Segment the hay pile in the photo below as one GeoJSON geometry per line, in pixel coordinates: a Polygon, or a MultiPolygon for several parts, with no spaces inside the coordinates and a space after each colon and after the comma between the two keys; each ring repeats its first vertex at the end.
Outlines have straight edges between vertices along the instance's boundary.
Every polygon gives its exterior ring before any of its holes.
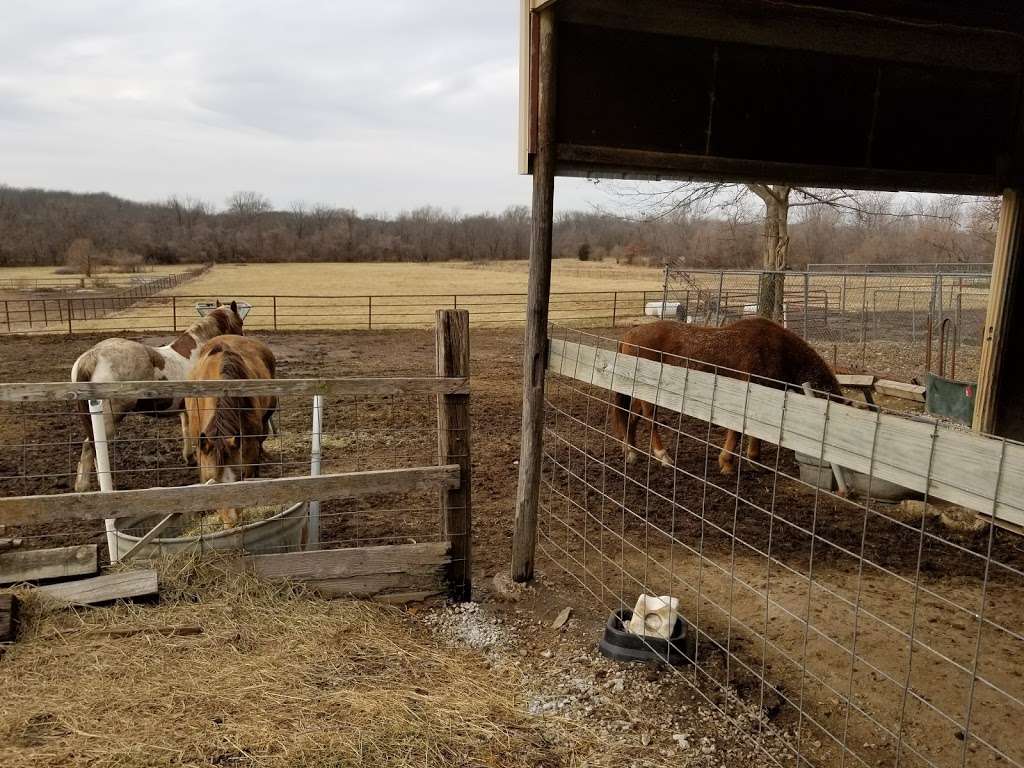
{"type": "Polygon", "coordinates": [[[493,672],[478,655],[438,647],[415,618],[395,609],[367,603],[319,600],[293,587],[268,585],[232,572],[222,560],[202,565],[180,560],[163,565],[160,605],[125,605],[75,611],[55,608],[28,596],[22,637],[0,661],[0,762],[5,768],[75,766],[229,765],[234,766],[547,766],[609,763],[622,761],[577,724],[527,716],[514,667],[493,672]]]}
{"type": "MultiPolygon", "coordinates": [[[[228,530],[218,513],[214,512],[196,517],[180,535],[186,537],[194,537],[219,532],[223,530],[228,530]]],[[[232,527],[240,527],[252,523],[265,520],[281,512],[285,507],[281,505],[258,505],[240,510],[237,525],[232,527]]]]}

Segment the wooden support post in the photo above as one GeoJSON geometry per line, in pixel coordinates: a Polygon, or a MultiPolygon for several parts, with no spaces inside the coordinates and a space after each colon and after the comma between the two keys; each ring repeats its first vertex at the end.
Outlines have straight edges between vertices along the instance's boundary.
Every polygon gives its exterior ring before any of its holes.
{"type": "Polygon", "coordinates": [[[533,196],[531,241],[526,326],[524,337],[523,392],[521,446],[512,555],[512,579],[520,583],[533,579],[542,449],[547,327],[550,292],[555,158],[555,60],[556,28],[554,10],[550,7],[539,12],[538,121],[536,152],[533,165],[533,196]]]}
{"type": "Polygon", "coordinates": [[[1024,411],[1018,403],[1019,379],[1024,365],[1019,354],[1024,336],[1024,270],[1024,189],[1007,189],[1004,193],[996,240],[987,313],[978,372],[978,384],[973,425],[975,430],[1016,439],[1024,439],[1024,411]]]}
{"type": "MultiPolygon", "coordinates": [[[[469,393],[437,396],[439,460],[444,465],[459,465],[461,478],[458,488],[442,489],[441,494],[442,523],[444,534],[450,543],[451,563],[451,597],[460,601],[471,600],[472,561],[471,431],[469,393]]],[[[464,310],[436,310],[436,337],[437,375],[441,377],[456,376],[469,378],[470,371],[469,312],[464,310]]]]}
{"type": "Polygon", "coordinates": [[[177,327],[176,320],[177,316],[176,305],[176,297],[172,295],[172,332],[177,333],[177,327]]]}

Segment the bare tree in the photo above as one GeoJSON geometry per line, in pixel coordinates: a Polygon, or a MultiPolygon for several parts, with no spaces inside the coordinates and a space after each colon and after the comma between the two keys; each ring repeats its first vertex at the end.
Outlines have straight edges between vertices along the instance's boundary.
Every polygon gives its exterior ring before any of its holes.
{"type": "Polygon", "coordinates": [[[307,204],[304,201],[298,200],[291,203],[289,210],[289,218],[297,239],[302,240],[305,233],[305,227],[310,214],[307,204]]]}
{"type": "Polygon", "coordinates": [[[227,198],[226,203],[229,213],[242,219],[254,219],[273,210],[270,200],[260,193],[253,191],[237,191],[227,198]]]}

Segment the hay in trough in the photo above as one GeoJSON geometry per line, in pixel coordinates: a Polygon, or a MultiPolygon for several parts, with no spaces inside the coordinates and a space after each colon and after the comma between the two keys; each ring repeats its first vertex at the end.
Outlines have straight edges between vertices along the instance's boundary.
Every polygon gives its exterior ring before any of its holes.
{"type": "MultiPolygon", "coordinates": [[[[213,512],[195,518],[187,528],[182,532],[181,536],[188,537],[194,537],[214,533],[228,529],[217,512],[213,512]]],[[[232,527],[238,527],[265,520],[283,511],[284,505],[259,505],[239,510],[239,516],[237,525],[232,527]]]]}
{"type": "Polygon", "coordinates": [[[0,661],[0,765],[10,768],[73,766],[230,765],[235,766],[540,766],[618,763],[622,761],[578,724],[526,715],[515,666],[493,671],[479,655],[439,647],[416,619],[397,609],[364,602],[325,601],[303,593],[302,588],[264,583],[233,571],[226,559],[203,564],[179,559],[162,565],[161,601],[158,605],[126,604],[94,609],[60,609],[28,595],[22,637],[0,661]]]}

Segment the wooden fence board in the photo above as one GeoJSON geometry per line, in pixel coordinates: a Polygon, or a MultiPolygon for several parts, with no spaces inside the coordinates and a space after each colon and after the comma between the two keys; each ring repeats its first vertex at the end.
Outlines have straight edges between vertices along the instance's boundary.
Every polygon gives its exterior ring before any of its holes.
{"type": "Polygon", "coordinates": [[[35,590],[50,598],[73,604],[88,605],[109,602],[115,600],[150,596],[158,594],[158,579],[156,571],[147,569],[102,575],[91,578],[39,587],[35,590]]]}
{"type": "Polygon", "coordinates": [[[633,395],[667,409],[731,429],[742,429],[752,436],[864,473],[940,498],[1015,525],[1024,525],[1024,446],[1007,442],[1000,469],[1004,441],[938,425],[932,420],[879,413],[693,369],[673,366],[559,339],[550,339],[549,371],[616,392],[633,395]]]}
{"type": "Polygon", "coordinates": [[[0,553],[0,586],[22,582],[90,575],[98,573],[98,552],[96,544],[78,546],[31,550],[17,550],[0,553]]]}
{"type": "Polygon", "coordinates": [[[8,642],[12,642],[16,639],[19,617],[19,609],[20,605],[18,599],[14,594],[8,593],[4,593],[0,595],[0,643],[8,642]]]}
{"type": "Polygon", "coordinates": [[[385,493],[404,492],[435,487],[457,487],[460,481],[459,465],[437,466],[331,474],[313,477],[280,478],[239,482],[227,484],[194,485],[145,489],[0,498],[0,524],[14,525],[35,524],[58,520],[119,518],[138,515],[142,510],[151,515],[203,511],[225,506],[243,506],[281,504],[385,493]]]}
{"type": "Polygon", "coordinates": [[[463,377],[414,377],[378,378],[356,377],[352,378],[321,379],[223,380],[200,381],[44,383],[22,383],[0,384],[0,401],[16,402],[121,398],[146,399],[207,395],[222,396],[234,394],[259,395],[348,395],[385,396],[467,394],[469,390],[469,380],[463,377]]]}
{"type": "Polygon", "coordinates": [[[449,542],[428,542],[424,543],[247,556],[243,560],[243,566],[264,578],[299,581],[307,584],[325,596],[391,597],[391,601],[401,599],[415,600],[446,591],[447,576],[451,565],[451,546],[449,542]]]}

